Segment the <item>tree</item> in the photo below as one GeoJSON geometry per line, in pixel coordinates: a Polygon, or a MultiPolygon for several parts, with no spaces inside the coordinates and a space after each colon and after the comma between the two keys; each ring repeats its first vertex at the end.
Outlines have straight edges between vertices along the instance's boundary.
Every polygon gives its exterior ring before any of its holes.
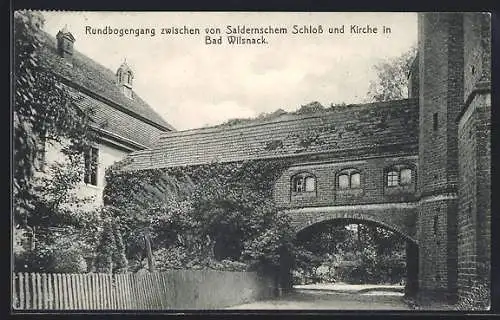
{"type": "Polygon", "coordinates": [[[110,273],[122,273],[128,271],[128,261],[126,257],[126,249],[123,239],[120,220],[115,213],[116,209],[112,207],[105,207],[101,209],[100,215],[102,218],[102,226],[96,250],[95,268],[97,272],[110,273]]]}
{"type": "Polygon", "coordinates": [[[25,261],[16,265],[32,271],[59,272],[64,269],[82,270],[82,250],[90,246],[95,240],[97,216],[82,209],[82,204],[91,199],[79,199],[73,190],[81,180],[83,155],[88,149],[96,137],[91,128],[92,109],[80,109],[56,76],[48,67],[43,54],[44,40],[43,30],[44,19],[41,13],[30,11],[15,11],[14,16],[14,93],[13,132],[14,159],[13,164],[13,216],[17,231],[27,231],[31,239],[31,248],[27,252],[17,251],[16,261],[25,261]],[[43,157],[45,153],[45,145],[60,147],[62,155],[61,161],[47,165],[43,171],[41,167],[43,157]],[[73,261],[64,261],[58,258],[74,256],[73,261]],[[59,229],[57,234],[53,231],[55,226],[59,229]]]}
{"type": "Polygon", "coordinates": [[[109,218],[103,223],[103,228],[97,248],[97,254],[96,258],[95,263],[96,272],[105,273],[112,273],[113,267],[113,257],[116,250],[116,245],[111,222],[109,218]]]}
{"type": "Polygon", "coordinates": [[[392,100],[404,99],[408,97],[408,77],[411,66],[416,56],[417,50],[416,46],[412,46],[409,50],[405,52],[401,55],[395,58],[380,62],[374,66],[377,75],[377,79],[370,82],[368,94],[368,98],[373,101],[380,102],[392,100]]]}
{"type": "Polygon", "coordinates": [[[90,121],[91,109],[81,110],[75,106],[72,99],[58,79],[45,65],[41,50],[44,44],[44,38],[42,34],[44,19],[41,13],[30,11],[15,11],[14,16],[14,111],[13,115],[14,149],[14,171],[13,184],[14,206],[14,219],[17,224],[27,226],[32,213],[36,211],[33,201],[34,188],[33,183],[38,160],[45,151],[40,147],[44,142],[51,143],[64,143],[63,152],[73,164],[80,163],[82,154],[96,137],[90,129],[90,121]]]}
{"type": "Polygon", "coordinates": [[[122,234],[118,223],[113,223],[113,232],[115,245],[116,249],[114,251],[113,259],[115,263],[114,264],[113,273],[122,273],[126,272],[128,267],[128,263],[125,252],[125,247],[123,241],[122,234]]]}

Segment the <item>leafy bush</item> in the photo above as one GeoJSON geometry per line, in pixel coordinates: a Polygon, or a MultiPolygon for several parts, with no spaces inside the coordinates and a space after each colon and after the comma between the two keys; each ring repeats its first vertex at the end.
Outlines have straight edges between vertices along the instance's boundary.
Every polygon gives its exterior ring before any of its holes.
{"type": "Polygon", "coordinates": [[[315,269],[315,276],[318,278],[319,282],[326,283],[334,283],[337,279],[335,270],[331,265],[327,264],[322,264],[322,265],[315,269]]]}
{"type": "Polygon", "coordinates": [[[33,272],[58,273],[82,273],[87,271],[87,264],[84,257],[81,243],[76,238],[74,234],[66,233],[65,235],[53,234],[38,241],[34,250],[28,250],[16,256],[15,255],[14,267],[16,271],[33,272]]]}
{"type": "Polygon", "coordinates": [[[13,252],[14,256],[19,256],[25,253],[26,249],[26,244],[28,243],[29,239],[27,235],[27,230],[25,229],[17,227],[13,229],[13,252]]]}
{"type": "Polygon", "coordinates": [[[54,248],[52,255],[52,267],[50,272],[59,273],[83,273],[87,271],[87,264],[83,256],[81,251],[77,248],[54,248]]]}

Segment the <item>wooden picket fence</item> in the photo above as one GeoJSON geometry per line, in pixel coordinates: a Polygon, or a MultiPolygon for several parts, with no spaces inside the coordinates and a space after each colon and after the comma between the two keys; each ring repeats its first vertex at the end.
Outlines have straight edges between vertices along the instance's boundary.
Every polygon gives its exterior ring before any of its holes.
{"type": "Polygon", "coordinates": [[[13,275],[12,300],[14,310],[122,310],[126,309],[137,310],[154,309],[159,310],[163,309],[216,308],[252,301],[271,296],[272,286],[270,279],[264,279],[251,272],[233,272],[194,270],[176,270],[169,272],[136,274],[132,273],[122,274],[61,274],[17,273],[13,275]]]}

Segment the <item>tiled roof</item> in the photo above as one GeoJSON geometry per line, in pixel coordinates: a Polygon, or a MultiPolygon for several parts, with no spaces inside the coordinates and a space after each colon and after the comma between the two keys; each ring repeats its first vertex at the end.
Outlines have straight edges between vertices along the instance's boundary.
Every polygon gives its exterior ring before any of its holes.
{"type": "Polygon", "coordinates": [[[160,136],[164,131],[141,120],[126,113],[117,110],[111,106],[79,91],[69,87],[68,92],[73,98],[75,104],[83,110],[90,108],[94,111],[92,117],[95,127],[99,129],[103,132],[110,133],[114,138],[114,140],[118,139],[120,143],[126,145],[133,150],[148,148],[154,146],[160,136]]]}
{"type": "Polygon", "coordinates": [[[133,99],[127,98],[120,90],[116,84],[115,73],[75,50],[71,58],[71,66],[57,52],[56,43],[56,39],[48,34],[44,33],[45,46],[43,48],[43,57],[42,64],[47,67],[55,73],[72,83],[89,91],[120,106],[129,112],[144,118],[153,123],[163,131],[172,130],[176,130],[160,116],[144,101],[134,92],[133,99]]]}
{"type": "Polygon", "coordinates": [[[310,114],[288,114],[269,121],[230,126],[220,126],[167,133],[163,133],[154,149],[131,153],[128,158],[131,162],[126,166],[126,170],[138,170],[151,168],[185,166],[216,162],[230,162],[254,159],[292,157],[318,153],[337,152],[341,153],[346,150],[378,147],[393,145],[418,145],[418,105],[416,99],[395,101],[338,107],[310,114]]]}

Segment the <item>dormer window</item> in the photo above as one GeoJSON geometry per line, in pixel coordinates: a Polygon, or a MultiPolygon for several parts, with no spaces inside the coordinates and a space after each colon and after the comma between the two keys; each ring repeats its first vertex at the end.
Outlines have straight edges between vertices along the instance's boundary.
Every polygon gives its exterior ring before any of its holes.
{"type": "Polygon", "coordinates": [[[63,57],[63,58],[68,57],[73,55],[73,48],[75,40],[74,36],[67,30],[66,25],[63,29],[58,32],[56,36],[57,44],[57,48],[59,55],[63,57]]]}
{"type": "Polygon", "coordinates": [[[337,186],[339,190],[354,189],[359,189],[361,184],[360,174],[359,170],[355,169],[345,169],[338,173],[337,178],[337,186]]]}
{"type": "Polygon", "coordinates": [[[306,193],[315,192],[316,190],[316,180],[314,176],[312,174],[308,173],[301,173],[292,177],[292,191],[295,193],[306,193]]]}
{"type": "Polygon", "coordinates": [[[127,98],[132,99],[133,99],[133,95],[132,84],[134,76],[132,71],[125,61],[124,61],[117,71],[116,76],[117,85],[120,86],[123,93],[127,98]]]}

